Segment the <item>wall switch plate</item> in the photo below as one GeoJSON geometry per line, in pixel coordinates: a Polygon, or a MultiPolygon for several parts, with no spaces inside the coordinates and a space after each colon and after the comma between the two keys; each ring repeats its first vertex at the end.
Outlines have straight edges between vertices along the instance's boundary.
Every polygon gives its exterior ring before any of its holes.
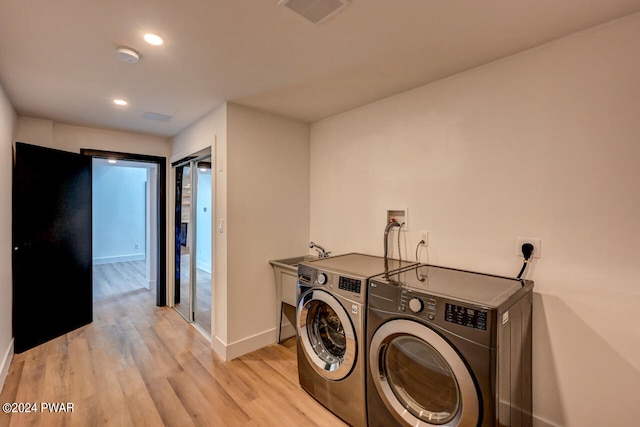
{"type": "Polygon", "coordinates": [[[522,250],[522,245],[526,243],[530,243],[534,246],[534,250],[531,258],[541,258],[541,238],[521,237],[517,237],[516,248],[516,255],[523,257],[522,250]]]}

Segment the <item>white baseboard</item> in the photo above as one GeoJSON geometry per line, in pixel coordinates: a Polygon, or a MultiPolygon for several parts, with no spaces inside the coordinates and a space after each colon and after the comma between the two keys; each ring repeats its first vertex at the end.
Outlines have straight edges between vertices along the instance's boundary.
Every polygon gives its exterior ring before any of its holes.
{"type": "Polygon", "coordinates": [[[214,350],[214,352],[218,354],[222,359],[226,361],[227,359],[226,355],[227,351],[226,350],[227,348],[226,343],[222,341],[219,337],[212,337],[212,347],[214,350]]]}
{"type": "Polygon", "coordinates": [[[560,426],[542,418],[533,415],[533,427],[560,427],[560,426]]]}
{"type": "Polygon", "coordinates": [[[224,342],[217,337],[214,338],[213,343],[213,350],[226,361],[231,360],[274,343],[277,341],[277,330],[274,328],[256,335],[228,344],[224,342]]]}
{"type": "Polygon", "coordinates": [[[156,289],[157,281],[155,280],[148,280],[148,289],[152,291],[156,289]]]}
{"type": "Polygon", "coordinates": [[[14,339],[12,338],[2,360],[2,362],[0,365],[0,393],[2,390],[8,374],[10,365],[14,354],[14,339]]]}
{"type": "Polygon", "coordinates": [[[145,260],[146,258],[145,253],[139,254],[131,254],[115,256],[105,257],[99,257],[93,258],[93,264],[102,264],[122,262],[131,261],[136,261],[145,260]]]}

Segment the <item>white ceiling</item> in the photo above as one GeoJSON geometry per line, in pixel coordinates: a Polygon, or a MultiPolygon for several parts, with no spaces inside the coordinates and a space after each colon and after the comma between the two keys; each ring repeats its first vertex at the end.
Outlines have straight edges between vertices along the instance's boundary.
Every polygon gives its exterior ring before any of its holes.
{"type": "Polygon", "coordinates": [[[231,101],[304,121],[312,122],[495,60],[613,19],[640,11],[640,0],[352,0],[350,6],[320,25],[314,25],[272,0],[0,0],[0,81],[19,115],[87,126],[173,136],[224,101],[231,101]],[[120,44],[140,51],[141,60],[133,64],[117,61],[114,48],[120,44]],[[142,40],[143,33],[151,31],[165,37],[164,46],[152,47],[142,40]],[[174,117],[167,123],[141,118],[146,111],[174,117]],[[117,96],[129,100],[129,107],[115,107],[110,101],[117,96]]]}

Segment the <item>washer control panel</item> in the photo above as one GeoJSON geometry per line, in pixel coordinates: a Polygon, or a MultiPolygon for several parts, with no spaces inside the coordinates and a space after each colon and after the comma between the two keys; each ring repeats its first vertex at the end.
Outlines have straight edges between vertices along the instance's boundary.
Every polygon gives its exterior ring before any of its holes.
{"type": "Polygon", "coordinates": [[[362,287],[362,280],[348,277],[340,276],[338,286],[339,289],[360,294],[362,287]]]}
{"type": "Polygon", "coordinates": [[[327,282],[327,275],[324,273],[320,273],[319,275],[318,273],[317,280],[318,284],[323,285],[325,285],[327,282]]]}
{"type": "Polygon", "coordinates": [[[304,265],[300,265],[298,271],[298,284],[303,285],[323,288],[333,292],[338,292],[346,296],[356,294],[358,300],[363,299],[367,291],[366,287],[367,279],[360,277],[350,277],[328,270],[323,270],[317,269],[304,265]]]}

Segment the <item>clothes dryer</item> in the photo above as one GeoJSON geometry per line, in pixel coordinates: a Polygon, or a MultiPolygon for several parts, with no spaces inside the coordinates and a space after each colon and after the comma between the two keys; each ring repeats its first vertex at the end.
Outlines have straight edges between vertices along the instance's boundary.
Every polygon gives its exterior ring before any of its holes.
{"type": "Polygon", "coordinates": [[[369,425],[373,427],[419,426],[508,426],[519,427],[531,425],[532,394],[531,361],[532,282],[429,265],[422,265],[415,268],[381,278],[372,278],[369,284],[367,334],[368,355],[367,394],[369,425]]]}
{"type": "Polygon", "coordinates": [[[299,263],[298,270],[297,301],[297,356],[300,385],[313,397],[336,415],[352,426],[367,426],[366,420],[365,367],[365,324],[368,278],[381,274],[385,276],[417,263],[353,253],[299,263]]]}

